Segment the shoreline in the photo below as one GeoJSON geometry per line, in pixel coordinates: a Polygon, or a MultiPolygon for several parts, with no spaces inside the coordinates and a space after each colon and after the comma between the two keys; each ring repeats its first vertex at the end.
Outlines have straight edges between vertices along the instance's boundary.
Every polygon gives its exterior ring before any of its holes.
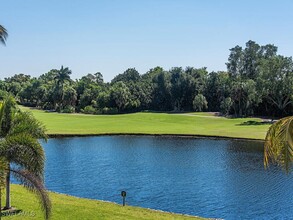
{"type": "MultiPolygon", "coordinates": [[[[139,219],[139,217],[143,217],[143,219],[159,219],[163,220],[168,219],[196,219],[201,220],[210,219],[216,220],[213,218],[205,218],[200,216],[161,210],[139,206],[130,205],[122,206],[122,204],[116,202],[91,198],[81,197],[65,193],[56,192],[56,191],[47,190],[52,202],[52,219],[78,219],[82,216],[87,219],[112,219],[119,215],[119,219],[139,219]],[[83,212],[85,208],[87,211],[83,212]]],[[[43,214],[39,207],[37,197],[32,192],[28,191],[20,184],[11,183],[11,189],[14,193],[14,207],[21,210],[25,213],[33,213],[35,219],[43,219],[43,214]],[[28,201],[21,199],[28,196],[32,196],[32,199],[28,201]]],[[[18,219],[29,219],[32,217],[23,215],[18,219]]]]}
{"type": "MultiPolygon", "coordinates": [[[[189,217],[196,218],[204,218],[208,220],[212,220],[215,218],[208,218],[195,215],[186,214],[173,212],[161,210],[160,209],[156,209],[148,208],[140,206],[135,206],[126,204],[125,206],[128,207],[138,208],[142,209],[146,209],[151,211],[164,213],[168,214],[172,214],[176,215],[189,217]]],[[[112,202],[114,201],[105,200],[95,199],[83,197],[80,197],[64,193],[62,193],[54,191],[49,191],[47,192],[53,193],[58,195],[62,195],[75,198],[78,199],[85,200],[96,201],[110,204],[115,205],[117,205],[123,207],[120,203],[112,202]]],[[[22,186],[19,184],[15,184],[20,186],[22,186]]]]}
{"type": "Polygon", "coordinates": [[[174,137],[183,138],[202,139],[209,139],[218,140],[216,139],[225,140],[244,141],[252,141],[265,142],[265,140],[263,139],[259,139],[240,137],[218,136],[214,135],[208,135],[188,134],[158,134],[138,133],[101,133],[99,134],[46,134],[51,138],[61,138],[80,137],[90,137],[109,136],[144,136],[163,137],[174,137]]]}

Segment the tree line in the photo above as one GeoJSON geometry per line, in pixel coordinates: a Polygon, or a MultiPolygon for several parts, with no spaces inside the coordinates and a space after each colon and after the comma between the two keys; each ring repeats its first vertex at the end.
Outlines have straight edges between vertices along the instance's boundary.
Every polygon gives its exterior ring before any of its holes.
{"type": "Polygon", "coordinates": [[[48,72],[37,77],[33,77],[23,74],[17,74],[0,81],[0,91],[14,94],[20,104],[61,112],[81,112],[91,114],[111,114],[133,112],[148,110],[153,111],[172,111],[176,112],[187,111],[216,111],[226,115],[230,114],[239,117],[254,115],[275,116],[285,116],[293,113],[292,107],[293,93],[293,65],[292,58],[281,55],[277,53],[278,48],[272,44],[260,45],[253,41],[248,41],[245,47],[236,46],[230,50],[230,54],[226,63],[228,71],[208,72],[206,68],[183,67],[174,67],[169,70],[165,70],[161,67],[154,67],[142,75],[133,67],[114,77],[110,82],[104,82],[101,72],[90,73],[77,80],[70,79],[71,72],[70,68],[53,69],[48,72]]]}

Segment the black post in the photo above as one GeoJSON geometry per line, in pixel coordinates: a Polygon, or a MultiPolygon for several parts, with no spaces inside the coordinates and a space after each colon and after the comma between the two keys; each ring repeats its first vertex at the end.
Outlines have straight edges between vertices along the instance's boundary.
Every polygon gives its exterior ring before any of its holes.
{"type": "Polygon", "coordinates": [[[123,206],[125,206],[126,195],[126,191],[121,191],[121,195],[123,198],[123,206]]]}

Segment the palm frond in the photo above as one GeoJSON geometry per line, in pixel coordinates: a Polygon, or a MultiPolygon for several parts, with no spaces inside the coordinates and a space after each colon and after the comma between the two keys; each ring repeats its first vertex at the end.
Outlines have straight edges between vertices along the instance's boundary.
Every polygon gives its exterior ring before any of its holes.
{"type": "Polygon", "coordinates": [[[45,160],[45,156],[44,151],[38,140],[26,134],[17,134],[19,135],[10,136],[6,137],[5,140],[1,141],[0,148],[0,155],[10,162],[12,162],[32,172],[40,178],[43,179],[44,166],[45,160]]]}
{"type": "Polygon", "coordinates": [[[0,42],[5,45],[7,43],[5,43],[8,36],[7,30],[1,25],[0,26],[0,42]]]}
{"type": "Polygon", "coordinates": [[[268,167],[270,162],[276,163],[286,170],[286,172],[289,173],[293,162],[293,117],[287,117],[280,120],[275,123],[270,127],[265,140],[264,153],[264,163],[265,167],[268,167]]]}
{"type": "Polygon", "coordinates": [[[45,219],[49,219],[51,212],[51,203],[49,197],[49,196],[43,183],[41,179],[31,173],[30,171],[26,170],[10,169],[11,172],[17,180],[19,180],[24,187],[33,192],[37,194],[39,200],[40,200],[45,217],[45,219]]]}
{"type": "Polygon", "coordinates": [[[11,128],[9,132],[9,135],[26,134],[27,134],[35,138],[47,140],[48,136],[46,135],[46,131],[45,127],[41,122],[34,118],[34,117],[31,112],[26,112],[28,111],[23,112],[19,110],[18,110],[14,116],[11,128]]]}

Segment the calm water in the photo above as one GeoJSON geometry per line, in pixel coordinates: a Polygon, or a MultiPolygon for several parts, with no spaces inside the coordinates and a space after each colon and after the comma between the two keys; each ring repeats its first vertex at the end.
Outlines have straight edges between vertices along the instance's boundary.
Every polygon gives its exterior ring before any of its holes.
{"type": "Polygon", "coordinates": [[[81,197],[112,201],[121,203],[120,190],[127,190],[127,204],[132,205],[168,211],[209,217],[229,219],[293,219],[293,174],[287,176],[277,168],[273,167],[268,170],[264,170],[263,163],[263,143],[243,141],[196,139],[179,138],[147,137],[113,136],[111,137],[93,137],[73,138],[51,139],[44,145],[47,157],[46,170],[46,185],[49,190],[81,197]]]}

